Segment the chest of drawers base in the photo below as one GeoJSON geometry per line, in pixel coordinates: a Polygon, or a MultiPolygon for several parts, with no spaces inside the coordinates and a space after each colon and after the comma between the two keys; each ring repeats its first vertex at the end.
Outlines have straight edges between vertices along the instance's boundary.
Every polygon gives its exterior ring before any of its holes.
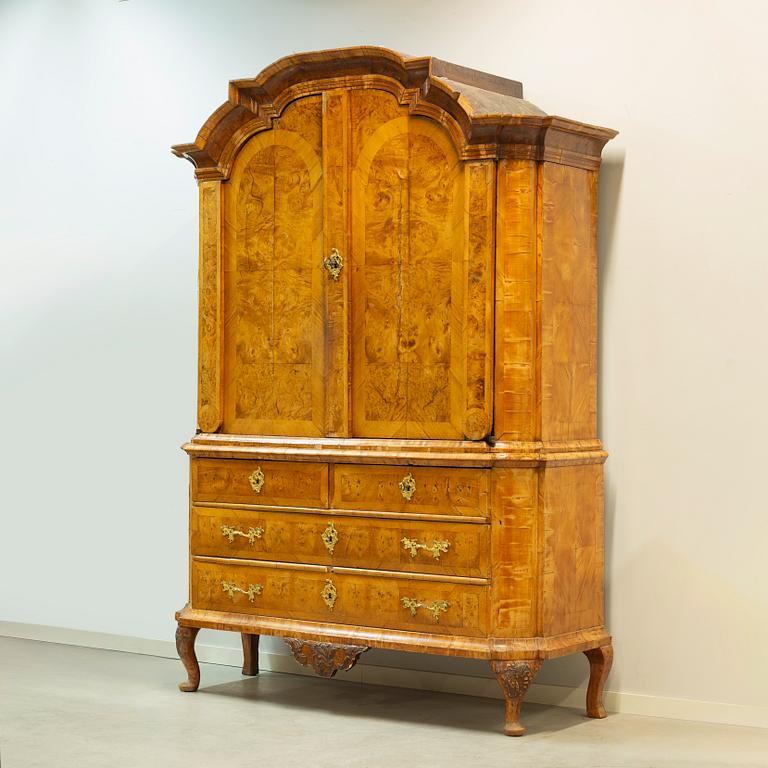
{"type": "Polygon", "coordinates": [[[545,458],[495,463],[491,454],[485,466],[349,463],[344,456],[302,456],[300,461],[275,460],[273,454],[211,457],[202,443],[185,446],[192,456],[190,506],[190,601],[178,614],[177,648],[189,674],[181,690],[195,690],[200,680],[193,642],[200,627],[239,632],[243,636],[244,674],[258,674],[258,637],[264,635],[284,637],[294,658],[325,678],[352,667],[367,648],[380,648],[487,659],[506,700],[505,734],[522,735],[519,718],[522,699],[544,659],[584,652],[591,664],[587,714],[603,717],[602,691],[612,658],[611,639],[603,625],[600,571],[602,567],[602,504],[583,507],[602,485],[602,451],[575,452],[569,461],[560,455],[550,468],[545,458]],[[578,595],[567,590],[575,557],[594,562],[593,591],[578,595]],[[554,515],[559,526],[568,525],[567,537],[559,534],[554,515]]]}

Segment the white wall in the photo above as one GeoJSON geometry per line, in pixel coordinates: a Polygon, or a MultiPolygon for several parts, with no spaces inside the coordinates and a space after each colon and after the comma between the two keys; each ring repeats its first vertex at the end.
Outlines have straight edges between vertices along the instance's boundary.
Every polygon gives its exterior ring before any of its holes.
{"type": "MultiPolygon", "coordinates": [[[[288,52],[366,43],[439,57],[524,81],[527,97],[548,111],[621,130],[606,149],[601,191],[601,434],[611,454],[607,467],[608,617],[618,652],[611,690],[763,707],[768,670],[767,506],[761,487],[768,365],[765,353],[767,266],[765,237],[768,107],[766,92],[768,7],[758,2],[556,2],[495,0],[268,2],[47,2],[0,0],[0,143],[4,182],[0,188],[0,406],[2,487],[0,549],[0,619],[170,639],[173,613],[185,600],[186,461],[178,446],[193,432],[195,403],[196,191],[191,166],[170,156],[169,145],[192,140],[203,121],[225,98],[228,79],[249,76],[288,52]]],[[[482,664],[379,652],[373,662],[485,674],[482,664]]],[[[539,680],[567,686],[584,682],[584,659],[567,659],[545,665],[539,680]]]]}

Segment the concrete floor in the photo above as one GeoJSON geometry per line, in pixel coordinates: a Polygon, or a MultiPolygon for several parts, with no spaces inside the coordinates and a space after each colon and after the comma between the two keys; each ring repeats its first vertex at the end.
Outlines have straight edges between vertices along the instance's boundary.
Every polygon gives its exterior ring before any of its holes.
{"type": "Polygon", "coordinates": [[[741,768],[768,767],[768,731],[625,715],[613,715],[602,721],[589,720],[576,710],[530,705],[523,707],[529,733],[518,740],[501,735],[502,703],[491,700],[323,680],[311,677],[264,673],[257,678],[243,678],[236,668],[213,665],[202,666],[202,687],[197,694],[182,694],[175,685],[184,675],[179,661],[6,638],[0,638],[0,762],[4,768],[173,768],[265,766],[272,768],[410,768],[451,767],[640,768],[727,766],[741,768]]]}

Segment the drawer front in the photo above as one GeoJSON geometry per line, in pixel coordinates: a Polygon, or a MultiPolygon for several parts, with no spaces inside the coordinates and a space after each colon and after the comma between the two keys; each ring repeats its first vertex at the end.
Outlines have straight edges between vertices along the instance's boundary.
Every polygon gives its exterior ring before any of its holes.
{"type": "Polygon", "coordinates": [[[481,469],[464,469],[433,467],[352,465],[339,464],[333,466],[333,506],[342,509],[371,510],[476,516],[488,516],[489,471],[481,469]]]}
{"type": "Polygon", "coordinates": [[[204,502],[307,507],[328,507],[328,465],[308,462],[261,461],[201,458],[191,461],[191,489],[193,502],[204,502]]]}
{"type": "Polygon", "coordinates": [[[489,530],[485,524],[411,521],[259,510],[227,509],[196,506],[192,510],[191,533],[191,551],[195,555],[297,562],[480,577],[488,575],[489,530]]]}
{"type": "Polygon", "coordinates": [[[192,560],[192,607],[197,609],[377,627],[446,634],[484,635],[486,628],[487,604],[487,586],[421,580],[410,578],[391,578],[351,573],[328,572],[320,567],[293,569],[266,563],[221,561],[192,560]]]}

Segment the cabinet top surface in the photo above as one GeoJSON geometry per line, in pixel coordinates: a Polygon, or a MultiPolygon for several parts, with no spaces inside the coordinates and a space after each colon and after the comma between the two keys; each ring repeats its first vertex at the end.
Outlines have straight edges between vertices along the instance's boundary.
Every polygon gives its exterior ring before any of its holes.
{"type": "Polygon", "coordinates": [[[557,155],[544,158],[546,145],[554,147],[559,156],[584,158],[587,163],[598,164],[603,145],[615,135],[615,131],[547,114],[537,106],[523,99],[522,83],[448,62],[434,57],[413,57],[380,47],[361,46],[293,54],[279,59],[253,78],[230,80],[227,100],[207,119],[193,143],[175,145],[171,151],[195,164],[198,179],[227,179],[233,158],[244,141],[255,133],[269,128],[290,102],[307,95],[343,88],[390,90],[413,114],[430,117],[446,125],[463,159],[507,156],[511,152],[519,154],[519,146],[531,147],[545,159],[557,161],[557,155]]]}

